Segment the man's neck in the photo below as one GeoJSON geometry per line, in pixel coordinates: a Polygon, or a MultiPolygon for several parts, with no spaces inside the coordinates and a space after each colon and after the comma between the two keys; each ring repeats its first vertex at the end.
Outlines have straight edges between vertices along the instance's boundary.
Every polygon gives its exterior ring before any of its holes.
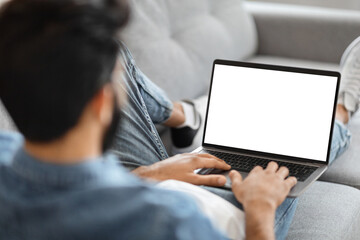
{"type": "Polygon", "coordinates": [[[91,158],[99,157],[102,153],[101,146],[101,142],[98,137],[96,133],[90,131],[86,132],[72,131],[59,139],[46,143],[38,143],[25,140],[25,150],[32,156],[44,162],[59,164],[73,164],[82,162],[87,160],[91,158]]]}

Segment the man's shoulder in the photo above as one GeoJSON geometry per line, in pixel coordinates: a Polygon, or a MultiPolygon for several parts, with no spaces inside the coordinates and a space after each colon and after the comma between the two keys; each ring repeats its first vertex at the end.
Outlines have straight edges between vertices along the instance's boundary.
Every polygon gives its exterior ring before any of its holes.
{"type": "Polygon", "coordinates": [[[22,135],[16,132],[8,131],[1,131],[0,129],[0,165],[3,164],[8,163],[12,158],[16,152],[16,150],[20,148],[23,144],[23,139],[22,135]]]}
{"type": "MultiPolygon", "coordinates": [[[[30,229],[36,229],[39,210],[44,214],[41,220],[49,224],[42,227],[41,233],[44,237],[38,239],[46,239],[56,231],[60,238],[67,239],[71,231],[74,235],[79,234],[85,234],[83,228],[87,229],[86,235],[90,240],[92,236],[112,237],[117,236],[122,239],[190,239],[188,237],[198,239],[214,239],[208,237],[204,238],[200,228],[205,229],[206,235],[221,236],[211,225],[209,221],[198,209],[195,202],[188,196],[178,192],[159,188],[155,185],[142,181],[121,167],[113,155],[106,155],[102,162],[92,166],[98,167],[95,176],[88,181],[82,182],[77,185],[65,185],[68,187],[54,188],[42,182],[38,183],[29,182],[27,178],[19,177],[11,168],[11,162],[18,149],[24,145],[21,135],[14,133],[0,132],[0,170],[3,174],[0,178],[0,183],[3,187],[0,193],[0,200],[3,204],[0,210],[3,214],[4,219],[13,219],[13,212],[8,210],[7,205],[14,209],[21,209],[26,206],[27,210],[17,212],[22,218],[30,220],[22,223],[30,229]],[[9,200],[17,198],[17,206],[9,200]],[[176,236],[180,231],[184,237],[176,236]],[[15,186],[30,186],[20,188],[15,186]],[[17,189],[15,192],[9,189],[17,189]],[[26,200],[22,197],[26,195],[26,200]]],[[[9,226],[11,221],[0,221],[0,230],[3,225],[9,226]]],[[[18,228],[19,233],[24,229],[18,228]]]]}

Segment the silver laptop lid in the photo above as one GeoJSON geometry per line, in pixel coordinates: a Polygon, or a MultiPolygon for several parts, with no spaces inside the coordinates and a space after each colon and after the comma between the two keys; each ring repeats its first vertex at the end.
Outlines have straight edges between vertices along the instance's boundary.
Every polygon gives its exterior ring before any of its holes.
{"type": "Polygon", "coordinates": [[[246,153],[254,153],[268,156],[301,161],[314,161],[327,164],[329,160],[330,147],[340,76],[339,72],[333,72],[249,63],[216,60],[214,64],[207,111],[203,142],[203,146],[211,146],[246,153]]]}

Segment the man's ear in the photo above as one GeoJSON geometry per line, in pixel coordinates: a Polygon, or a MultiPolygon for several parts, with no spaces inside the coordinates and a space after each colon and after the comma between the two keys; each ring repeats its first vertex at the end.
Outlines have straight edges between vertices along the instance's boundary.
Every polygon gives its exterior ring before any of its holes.
{"type": "Polygon", "coordinates": [[[90,104],[90,107],[94,116],[102,125],[107,126],[111,123],[113,111],[114,97],[115,97],[110,84],[106,84],[103,88],[100,89],[96,95],[95,95],[90,104]]]}

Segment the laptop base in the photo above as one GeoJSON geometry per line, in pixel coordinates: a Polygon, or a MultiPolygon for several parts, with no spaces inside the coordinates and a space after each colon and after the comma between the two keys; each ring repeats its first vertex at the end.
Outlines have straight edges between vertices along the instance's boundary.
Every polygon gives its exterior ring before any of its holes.
{"type": "MultiPolygon", "coordinates": [[[[327,167],[325,164],[323,165],[319,165],[315,171],[303,181],[298,181],[298,182],[292,189],[288,195],[288,197],[293,198],[300,196],[310,185],[314,182],[326,171],[327,167]]],[[[226,171],[215,169],[201,169],[196,173],[204,175],[211,174],[220,174],[225,176],[227,180],[226,184],[221,188],[223,188],[231,190],[231,180],[229,176],[230,171],[226,171]]],[[[193,153],[199,153],[208,152],[209,150],[202,148],[204,147],[200,147],[193,151],[193,153]]],[[[239,171],[243,178],[244,179],[246,178],[249,173],[250,172],[239,171]]],[[[273,160],[277,162],[282,162],[282,160],[274,159],[273,160]]],[[[215,150],[211,150],[209,151],[213,151],[215,150]]],[[[268,159],[271,160],[273,159],[268,159]]]]}

